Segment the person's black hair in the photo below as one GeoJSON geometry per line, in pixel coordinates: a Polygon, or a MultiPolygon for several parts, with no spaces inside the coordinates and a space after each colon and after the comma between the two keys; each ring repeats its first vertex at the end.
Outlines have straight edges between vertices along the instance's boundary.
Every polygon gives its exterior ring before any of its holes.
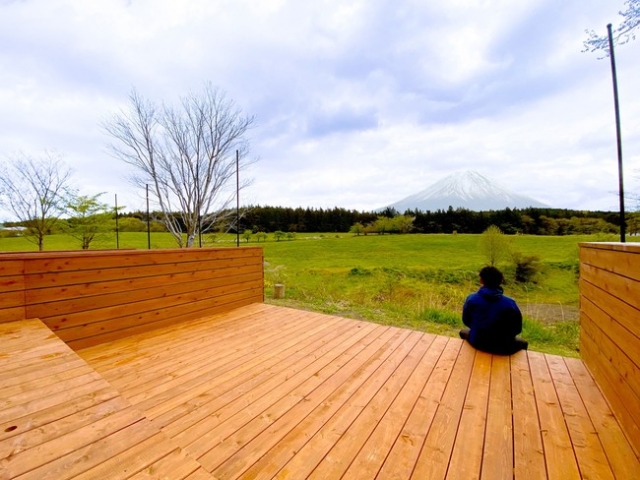
{"type": "Polygon", "coordinates": [[[501,285],[504,280],[504,275],[495,267],[491,266],[487,266],[480,269],[479,275],[484,285],[490,288],[495,288],[501,285]]]}

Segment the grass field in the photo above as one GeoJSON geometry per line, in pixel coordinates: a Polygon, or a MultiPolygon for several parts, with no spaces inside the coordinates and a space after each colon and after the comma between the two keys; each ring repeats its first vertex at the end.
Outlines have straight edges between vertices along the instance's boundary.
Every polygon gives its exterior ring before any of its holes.
{"type": "MultiPolygon", "coordinates": [[[[268,302],[417,329],[454,336],[462,325],[460,318],[461,305],[468,294],[477,289],[477,271],[486,263],[479,247],[480,235],[383,235],[354,236],[346,234],[298,234],[296,239],[276,241],[271,238],[261,243],[241,241],[241,245],[261,245],[265,250],[265,295],[268,302]],[[273,299],[274,283],[285,283],[286,299],[273,299]]],[[[510,236],[513,251],[540,257],[537,281],[525,284],[514,282],[515,267],[507,261],[501,266],[507,278],[505,292],[516,299],[526,313],[523,335],[535,350],[573,356],[577,355],[579,328],[575,313],[579,296],[577,280],[578,242],[617,239],[589,236],[510,236]]],[[[147,233],[121,233],[119,240],[120,248],[147,248],[147,233]]],[[[0,251],[33,251],[36,247],[22,238],[0,238],[0,251]]],[[[45,239],[46,250],[64,250],[77,248],[69,237],[54,234],[45,239]]],[[[203,236],[203,245],[235,247],[234,235],[203,236]]],[[[175,247],[175,243],[168,233],[151,233],[151,248],[175,247]]],[[[101,241],[96,247],[115,248],[115,237],[101,241]]]]}
{"type": "MultiPolygon", "coordinates": [[[[320,236],[300,237],[297,241],[264,243],[266,296],[271,297],[273,283],[285,283],[287,300],[268,300],[275,303],[423,330],[454,336],[462,325],[460,317],[461,307],[467,295],[478,288],[477,272],[486,263],[479,247],[480,235],[434,235],[372,236],[326,235],[320,236]]],[[[507,277],[506,292],[528,310],[523,334],[530,342],[532,349],[565,355],[577,355],[579,332],[577,318],[578,292],[577,277],[579,241],[593,241],[592,237],[552,237],[519,236],[511,238],[513,250],[540,257],[540,273],[536,283],[519,284],[514,281],[515,266],[507,264],[500,265],[507,277]],[[554,313],[554,322],[549,321],[550,308],[554,313]]]]}

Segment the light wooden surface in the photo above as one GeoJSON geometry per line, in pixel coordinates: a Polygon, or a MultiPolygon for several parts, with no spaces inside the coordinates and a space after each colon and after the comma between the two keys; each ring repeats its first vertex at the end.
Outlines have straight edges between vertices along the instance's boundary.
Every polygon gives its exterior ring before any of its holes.
{"type": "Polygon", "coordinates": [[[580,244],[580,290],[581,294],[580,311],[581,331],[580,346],[582,358],[599,385],[630,439],[636,453],[640,455],[640,244],[596,243],[580,244]]]}
{"type": "Polygon", "coordinates": [[[342,318],[254,303],[239,309],[81,350],[79,354],[159,429],[217,478],[416,479],[505,479],[638,478],[639,460],[582,361],[532,352],[520,352],[508,358],[477,352],[462,340],[342,318]]]}
{"type": "Polygon", "coordinates": [[[44,325],[39,319],[0,324],[0,479],[33,480],[163,478],[196,480],[214,478],[154,425],[112,386],[44,325]]]}
{"type": "Polygon", "coordinates": [[[258,247],[218,248],[51,252],[0,254],[0,323],[28,318],[39,318],[71,347],[75,350],[217,312],[224,311],[263,300],[263,262],[262,249],[258,247]]]}

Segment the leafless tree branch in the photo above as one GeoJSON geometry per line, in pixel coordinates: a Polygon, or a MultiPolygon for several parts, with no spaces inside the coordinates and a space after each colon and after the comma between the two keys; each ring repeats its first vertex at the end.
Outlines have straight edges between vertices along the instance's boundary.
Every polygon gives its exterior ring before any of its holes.
{"type": "Polygon", "coordinates": [[[64,163],[61,154],[49,151],[45,151],[41,157],[35,157],[20,153],[10,157],[2,164],[0,176],[0,204],[5,205],[26,228],[25,234],[28,239],[38,245],[39,251],[43,250],[44,238],[66,210],[66,206],[75,193],[70,184],[72,172],[64,163]]]}
{"type": "MultiPolygon", "coordinates": [[[[635,30],[640,24],[640,0],[626,0],[627,9],[618,13],[624,18],[620,25],[613,30],[612,33],[614,44],[624,44],[636,39],[635,30]]],[[[583,52],[591,52],[600,51],[605,52],[604,58],[609,57],[609,46],[608,35],[599,36],[594,30],[584,30],[588,37],[583,44],[584,47],[583,52]]]]}
{"type": "Polygon", "coordinates": [[[209,231],[220,221],[220,213],[226,210],[237,193],[230,186],[236,173],[235,150],[239,151],[241,171],[251,163],[247,157],[249,149],[245,136],[254,123],[254,117],[244,115],[225,94],[207,84],[202,93],[192,93],[182,98],[177,107],[165,106],[159,107],[143,99],[135,90],[130,95],[128,109],[119,112],[103,123],[103,129],[114,139],[109,148],[113,156],[135,167],[136,172],[131,181],[138,186],[149,185],[164,216],[164,222],[180,247],[191,247],[199,234],[209,231]]]}

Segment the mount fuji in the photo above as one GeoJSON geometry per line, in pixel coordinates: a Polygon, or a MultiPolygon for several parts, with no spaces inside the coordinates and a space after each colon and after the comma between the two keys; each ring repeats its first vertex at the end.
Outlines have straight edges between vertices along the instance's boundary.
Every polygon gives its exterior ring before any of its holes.
{"type": "Polygon", "coordinates": [[[409,209],[414,210],[428,211],[447,210],[450,206],[454,209],[463,208],[475,211],[502,210],[506,208],[526,208],[531,207],[544,208],[549,206],[530,197],[512,192],[505,187],[474,171],[463,171],[454,173],[438,181],[426,189],[405,198],[388,206],[402,213],[409,209]]]}

